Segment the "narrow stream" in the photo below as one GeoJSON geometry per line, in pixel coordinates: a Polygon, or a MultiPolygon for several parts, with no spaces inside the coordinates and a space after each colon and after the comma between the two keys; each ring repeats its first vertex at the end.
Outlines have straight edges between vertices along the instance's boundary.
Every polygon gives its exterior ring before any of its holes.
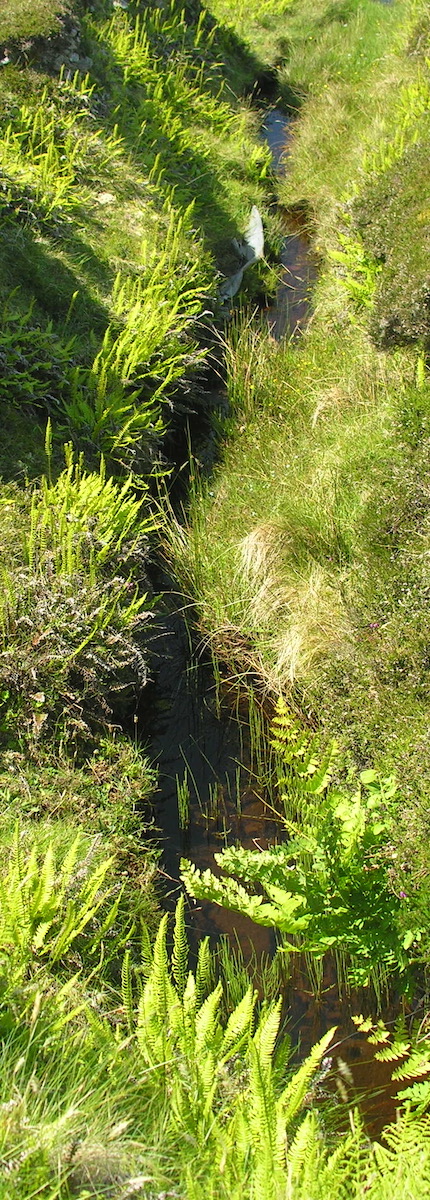
{"type": "MultiPolygon", "coordinates": [[[[309,318],[312,291],[318,275],[316,258],[312,251],[304,217],[299,212],[281,211],[285,235],[280,255],[281,277],[277,292],[276,301],[269,312],[269,327],[273,337],[278,341],[286,335],[295,336],[304,328],[309,318]]],[[[271,152],[273,164],[276,174],[281,177],[287,172],[288,156],[293,136],[294,122],[278,109],[273,107],[266,115],[262,127],[262,134],[271,152]]]]}
{"type": "MultiPolygon", "coordinates": [[[[179,857],[186,855],[200,868],[214,867],[214,854],[225,845],[238,842],[247,847],[265,848],[283,836],[255,783],[249,734],[232,694],[220,706],[213,666],[196,650],[191,633],[193,620],[170,592],[171,611],[156,620],[152,636],[152,671],[154,682],[149,705],[146,691],[145,714],[141,724],[142,740],[150,739],[151,755],[159,770],[159,784],[155,805],[155,823],[161,832],[162,858],[167,903],[173,906],[179,893],[179,857]],[[178,786],[188,793],[189,816],[179,821],[178,786]]],[[[301,1058],[331,1025],[337,1025],[337,1039],[327,1088],[333,1092],[348,1072],[350,1097],[364,1097],[362,1107],[374,1137],[395,1112],[395,1089],[390,1087],[390,1065],[376,1063],[366,1037],[356,1032],[350,1015],[370,1011],[367,993],[341,998],[333,962],[327,962],[320,999],[315,997],[302,955],[291,957],[291,977],[285,988],[285,1005],[289,1030],[301,1058]]],[[[269,312],[269,325],[275,339],[299,333],[309,316],[310,293],[318,272],[302,222],[285,214],[285,239],[281,259],[283,271],[275,304],[269,312]]],[[[199,938],[208,933],[215,939],[225,933],[235,947],[239,942],[245,962],[256,963],[273,955],[276,945],[275,933],[215,904],[190,901],[189,920],[191,941],[195,948],[199,938]]],[[[276,108],[266,114],[262,129],[278,173],[285,171],[291,137],[291,121],[276,108]]],[[[165,579],[160,586],[169,592],[170,581],[165,579]]]]}

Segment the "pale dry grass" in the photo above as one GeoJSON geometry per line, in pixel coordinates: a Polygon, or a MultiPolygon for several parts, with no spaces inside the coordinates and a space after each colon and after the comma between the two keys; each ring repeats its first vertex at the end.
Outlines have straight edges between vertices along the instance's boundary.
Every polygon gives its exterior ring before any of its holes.
{"type": "Polygon", "coordinates": [[[242,540],[239,550],[243,576],[248,596],[247,615],[250,626],[257,631],[266,647],[265,662],[271,664],[270,673],[272,686],[281,687],[304,678],[320,660],[341,650],[344,655],[353,642],[353,630],[340,591],[339,580],[320,564],[311,563],[305,573],[295,572],[291,565],[286,568],[286,557],[293,546],[293,536],[279,525],[267,523],[256,527],[242,540]]]}

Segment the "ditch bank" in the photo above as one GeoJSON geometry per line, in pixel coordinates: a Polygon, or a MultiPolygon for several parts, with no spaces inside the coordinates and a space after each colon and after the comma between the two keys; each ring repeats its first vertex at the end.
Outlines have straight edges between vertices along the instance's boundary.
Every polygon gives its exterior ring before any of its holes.
{"type": "MultiPolygon", "coordinates": [[[[201,870],[214,867],[214,854],[225,846],[239,843],[246,848],[262,850],[283,840],[284,832],[261,782],[264,772],[259,758],[268,727],[267,708],[256,694],[242,696],[219,673],[216,665],[195,638],[192,610],[173,592],[170,579],[163,578],[157,582],[166,597],[168,612],[156,619],[152,629],[151,646],[153,682],[139,726],[140,738],[150,741],[151,755],[158,769],[159,784],[154,806],[156,824],[161,834],[163,887],[168,908],[175,905],[180,887],[180,858],[186,856],[201,870]]],[[[299,1059],[306,1056],[315,1042],[334,1024],[338,1028],[337,1038],[324,1086],[359,1104],[374,1137],[394,1114],[396,1089],[392,1084],[390,1065],[374,1061],[375,1048],[354,1028],[352,1015],[363,1012],[367,1015],[381,1002],[368,988],[351,993],[341,986],[334,960],[328,956],[322,977],[317,980],[309,962],[302,954],[280,958],[273,930],[209,901],[189,902],[190,937],[193,951],[206,934],[214,941],[225,938],[253,976],[257,987],[276,957],[279,968],[277,983],[284,996],[284,1013],[299,1059]]],[[[274,339],[299,337],[309,318],[312,288],[319,268],[312,253],[303,213],[282,213],[285,235],[280,258],[281,272],[275,301],[264,314],[274,339]]],[[[279,176],[286,171],[293,130],[291,120],[276,107],[265,113],[261,132],[272,153],[274,169],[279,176]]],[[[382,1004],[385,1020],[393,1019],[399,1004],[390,1004],[388,994],[382,1004]]]]}

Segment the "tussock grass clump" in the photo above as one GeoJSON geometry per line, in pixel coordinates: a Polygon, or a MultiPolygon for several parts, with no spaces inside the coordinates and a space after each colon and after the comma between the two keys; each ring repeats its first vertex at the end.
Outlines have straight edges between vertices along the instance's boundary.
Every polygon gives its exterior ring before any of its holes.
{"type": "Polygon", "coordinates": [[[198,488],[192,503],[189,532],[178,529],[175,556],[180,569],[188,563],[188,587],[196,570],[203,623],[222,641],[222,629],[237,626],[238,635],[247,638],[269,683],[310,679],[315,665],[329,654],[352,649],[355,624],[349,594],[350,581],[356,578],[356,559],[378,556],[378,547],[372,548],[375,516],[369,504],[369,461],[375,490],[386,473],[394,442],[394,427],[384,364],[369,347],[361,359],[358,354],[359,334],[345,331],[342,337],[328,339],[316,333],[307,346],[276,351],[262,334],[249,372],[248,335],[234,347],[233,399],[241,433],[226,449],[224,462],[211,482],[198,488]],[[265,385],[259,387],[265,363],[265,385]]]}

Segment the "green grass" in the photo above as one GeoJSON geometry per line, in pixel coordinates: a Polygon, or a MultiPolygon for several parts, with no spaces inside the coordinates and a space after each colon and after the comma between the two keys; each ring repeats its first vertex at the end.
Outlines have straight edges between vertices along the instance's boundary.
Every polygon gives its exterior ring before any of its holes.
{"type": "Polygon", "coordinates": [[[165,537],[183,587],[197,605],[202,631],[239,679],[250,669],[269,691],[290,690],[304,712],[342,740],[346,759],[399,776],[402,797],[392,835],[399,861],[392,882],[422,914],[428,905],[427,801],[430,777],[426,735],[429,713],[427,610],[428,499],[427,476],[429,394],[427,293],[429,285],[427,176],[422,167],[428,155],[428,120],[426,115],[428,22],[424,7],[352,5],[339,23],[340,5],[320,4],[316,10],[297,2],[290,14],[295,31],[289,58],[288,84],[299,88],[303,98],[285,178],[280,185],[280,200],[305,210],[321,261],[310,326],[299,343],[275,344],[246,319],[229,333],[227,349],[228,385],[233,417],[226,425],[222,460],[210,479],[196,483],[186,523],[171,522],[165,537]]]}
{"type": "MultiPolygon", "coordinates": [[[[242,966],[200,944],[196,976],[189,976],[184,927],[178,919],[172,957],[166,948],[164,922],[152,950],[157,914],[154,853],[147,811],[156,780],[145,754],[112,727],[135,705],[147,672],[145,632],[151,606],[146,579],[149,545],[157,536],[147,482],[165,468],[165,448],[202,402],[201,313],[218,315],[217,276],[233,267],[231,239],[243,230],[252,203],[263,209],[270,243],[276,232],[267,154],[257,141],[257,114],[231,97],[277,61],[281,91],[302,104],[283,201],[307,210],[324,265],[311,327],[298,345],[277,346],[254,325],[232,325],[226,350],[231,421],[217,425],[226,443],[212,479],[196,483],[187,522],[165,531],[181,585],[197,604],[202,631],[238,677],[250,669],[270,690],[287,689],[322,730],[342,733],[343,760],[399,772],[401,802],[389,849],[391,887],[404,895],[412,926],[428,927],[428,649],[426,631],[428,528],[428,380],[423,342],[382,353],[372,339],[398,268],[412,272],[404,307],[410,311],[426,280],[426,262],[392,240],[405,197],[413,197],[421,236],[425,236],[427,195],[420,179],[428,129],[422,109],[428,24],[425,6],[295,2],[229,10],[230,31],[196,8],[70,6],[80,17],[80,46],[92,63],[89,77],[54,72],[38,42],[29,68],[23,56],[1,68],[0,332],[2,421],[0,527],[3,556],[0,679],[2,902],[0,907],[1,1193],[7,1200],[157,1197],[169,1191],[192,1200],[275,1200],[276,1195],[386,1199],[408,1200],[429,1190],[428,1120],[406,1117],[387,1133],[384,1149],[371,1146],[356,1116],[348,1115],[350,1134],[332,1138],[315,1069],[320,1047],[286,1094],[288,1041],[274,1054],[281,975],[266,973],[271,1005],[254,1008],[242,966]],[[386,185],[392,197],[385,264],[377,257],[386,185]],[[226,979],[209,1000],[218,971],[226,979]],[[48,466],[43,450],[48,415],[48,466]]],[[[3,5],[0,34],[5,39],[55,30],[56,5],[3,5]]],[[[249,297],[269,278],[264,266],[246,279],[249,297]]]]}
{"type": "Polygon", "coordinates": [[[59,28],[59,16],[66,10],[66,0],[4,0],[0,17],[0,40],[19,40],[48,34],[55,31],[59,28]]]}

